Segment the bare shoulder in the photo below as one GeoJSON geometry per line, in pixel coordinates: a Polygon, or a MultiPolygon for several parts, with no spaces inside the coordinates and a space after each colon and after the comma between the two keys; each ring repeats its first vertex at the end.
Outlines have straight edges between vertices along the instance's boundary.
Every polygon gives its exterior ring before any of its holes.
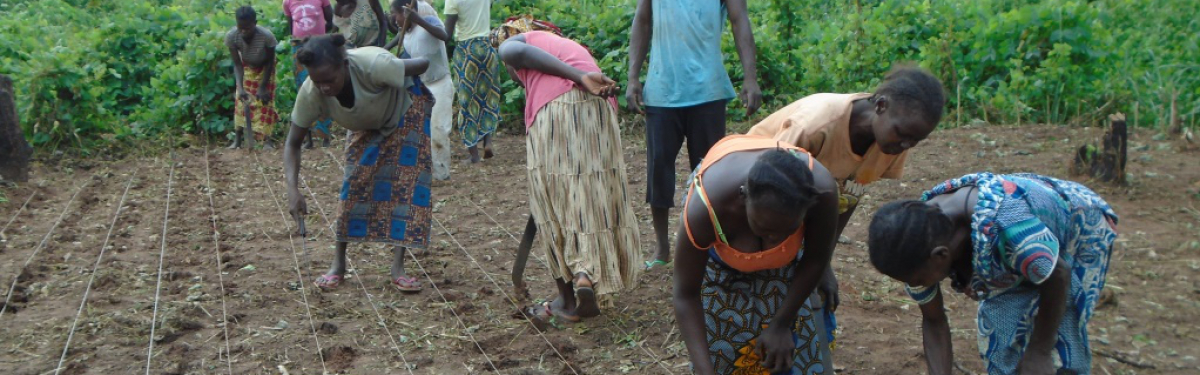
{"type": "Polygon", "coordinates": [[[716,236],[708,208],[698,195],[699,193],[693,189],[689,189],[686,203],[684,207],[684,213],[681,225],[685,228],[686,232],[681,234],[689,236],[692,241],[696,244],[708,244],[716,241],[716,236]]]}
{"type": "Polygon", "coordinates": [[[810,154],[806,157],[812,158],[813,166],[811,170],[814,178],[814,186],[820,194],[835,193],[838,191],[838,184],[826,167],[825,167],[810,154]]]}

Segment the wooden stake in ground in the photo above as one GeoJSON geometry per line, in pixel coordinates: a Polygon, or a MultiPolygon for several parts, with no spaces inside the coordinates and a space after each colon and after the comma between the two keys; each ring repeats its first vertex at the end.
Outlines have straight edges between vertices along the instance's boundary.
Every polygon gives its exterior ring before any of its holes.
{"type": "Polygon", "coordinates": [[[1125,169],[1127,157],[1127,128],[1124,114],[1118,113],[1109,117],[1111,121],[1110,129],[1106,132],[1099,145],[1091,144],[1085,144],[1078,149],[1072,162],[1070,170],[1077,175],[1088,175],[1101,181],[1123,183],[1125,182],[1125,169]]]}
{"type": "Polygon", "coordinates": [[[0,75],[0,181],[27,181],[28,177],[30,158],[33,150],[26,140],[19,125],[15,105],[15,97],[11,78],[5,75],[0,75]]]}

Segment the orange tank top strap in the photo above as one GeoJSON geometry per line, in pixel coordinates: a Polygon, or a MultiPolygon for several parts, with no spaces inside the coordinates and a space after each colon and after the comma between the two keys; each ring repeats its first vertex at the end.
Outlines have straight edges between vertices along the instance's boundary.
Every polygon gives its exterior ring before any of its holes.
{"type": "Polygon", "coordinates": [[[806,156],[810,170],[814,165],[814,159],[806,150],[765,137],[748,135],[732,135],[724,138],[712,147],[700,165],[691,184],[684,208],[684,224],[689,240],[694,247],[704,250],[712,247],[724,263],[742,272],[752,272],[783,267],[795,259],[803,243],[803,226],[790,236],[782,243],[774,248],[752,253],[741,252],[731,246],[721,226],[707,193],[704,188],[703,176],[708,167],[714,164],[725,156],[735,152],[760,150],[776,148],[788,151],[797,157],[806,156]],[[692,233],[687,215],[693,196],[699,197],[708,212],[716,236],[715,241],[706,245],[699,244],[692,233]]]}
{"type": "Polygon", "coordinates": [[[758,252],[748,253],[740,251],[725,243],[717,242],[713,244],[713,249],[722,262],[734,269],[746,273],[782,268],[786,266],[797,259],[803,246],[804,226],[802,225],[799,229],[777,246],[758,252]]]}

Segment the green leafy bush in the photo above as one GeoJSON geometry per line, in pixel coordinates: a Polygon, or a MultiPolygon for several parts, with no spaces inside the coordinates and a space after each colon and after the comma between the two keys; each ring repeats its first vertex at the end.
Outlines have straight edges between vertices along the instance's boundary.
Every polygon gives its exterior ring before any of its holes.
{"type": "MultiPolygon", "coordinates": [[[[1114,111],[1124,111],[1137,126],[1165,126],[1173,102],[1181,118],[1194,119],[1200,112],[1200,23],[1196,17],[1200,2],[1185,0],[1032,0],[811,2],[774,0],[748,2],[757,46],[759,81],[767,101],[756,118],[744,118],[738,101],[731,102],[730,121],[752,121],[789,102],[815,92],[871,91],[895,62],[911,61],[929,69],[944,81],[950,102],[945,122],[952,125],[980,120],[992,123],[1042,122],[1088,124],[1114,111]]],[[[227,134],[234,116],[232,68],[222,36],[234,26],[233,10],[247,1],[213,0],[145,0],[123,1],[75,0],[0,1],[0,73],[14,77],[22,126],[37,148],[71,147],[83,150],[129,146],[173,132],[227,134]]],[[[637,0],[495,0],[492,7],[492,27],[511,15],[528,14],[557,23],[569,37],[589,46],[603,71],[625,86],[629,32],[637,0]]],[[[278,0],[250,0],[259,13],[259,24],[272,30],[281,41],[277,49],[276,106],[285,122],[295,99],[292,57],[278,0]]],[[[524,95],[501,69],[505,127],[519,132],[524,95]]],[[[734,85],[740,85],[742,72],[730,31],[724,34],[723,51],[734,85]]],[[[444,1],[434,0],[440,13],[444,1]]]]}

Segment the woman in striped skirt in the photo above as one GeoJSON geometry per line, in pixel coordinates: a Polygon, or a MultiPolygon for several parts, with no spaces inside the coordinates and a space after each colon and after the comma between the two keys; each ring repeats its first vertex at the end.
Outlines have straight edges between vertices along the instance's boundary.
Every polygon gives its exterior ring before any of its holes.
{"type": "Polygon", "coordinates": [[[535,23],[518,18],[493,32],[492,44],[499,46],[500,56],[509,72],[526,90],[527,166],[532,214],[522,245],[527,252],[534,234],[539,228],[546,236],[542,243],[558,288],[558,297],[525,310],[528,316],[543,319],[553,317],[572,322],[601,313],[596,297],[632,287],[636,279],[639,249],[638,226],[626,193],[626,174],[616,114],[617,103],[613,97],[618,91],[617,83],[605,76],[587,50],[578,43],[546,31],[530,31],[535,23]]]}

